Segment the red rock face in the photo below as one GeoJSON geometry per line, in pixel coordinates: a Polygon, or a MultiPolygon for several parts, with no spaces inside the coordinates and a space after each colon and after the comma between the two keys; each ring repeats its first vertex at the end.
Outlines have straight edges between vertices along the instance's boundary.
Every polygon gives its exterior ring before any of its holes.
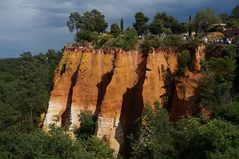
{"type": "Polygon", "coordinates": [[[79,67],[78,72],[76,83],[73,89],[72,101],[71,108],[71,123],[73,128],[75,127],[79,127],[79,115],[81,111],[92,111],[93,114],[98,114],[99,112],[100,102],[103,95],[102,95],[105,83],[106,85],[108,81],[109,81],[111,72],[113,69],[113,60],[114,56],[113,52],[108,54],[104,54],[103,52],[86,52],[83,57],[82,63],[79,67]]]}
{"type": "Polygon", "coordinates": [[[106,90],[106,92],[100,108],[100,112],[97,125],[96,134],[99,137],[108,140],[112,148],[116,150],[116,154],[117,152],[122,150],[123,152],[121,145],[123,145],[125,136],[126,134],[124,133],[127,128],[127,120],[129,120],[125,115],[131,110],[128,110],[133,107],[136,109],[132,110],[133,113],[131,114],[133,117],[136,111],[142,112],[143,103],[137,106],[139,98],[136,91],[129,94],[130,90],[134,89],[137,85],[140,79],[144,79],[146,61],[142,54],[137,51],[131,51],[123,52],[125,51],[120,51],[115,54],[115,58],[113,74],[112,79],[106,90]],[[127,109],[123,109],[127,101],[128,102],[127,109]],[[133,101],[136,100],[136,102],[133,101]]]}
{"type": "Polygon", "coordinates": [[[75,72],[77,72],[81,57],[82,53],[82,51],[77,52],[73,52],[66,50],[60,62],[56,71],[55,70],[54,84],[54,88],[51,93],[50,101],[49,102],[49,106],[45,119],[43,128],[47,128],[50,124],[54,124],[57,126],[61,126],[63,121],[62,120],[62,116],[66,110],[68,103],[70,90],[72,85],[72,76],[73,76],[75,72]]]}
{"type": "Polygon", "coordinates": [[[175,121],[176,120],[179,118],[184,117],[188,117],[192,115],[192,110],[195,103],[198,98],[197,95],[197,90],[199,81],[201,77],[202,77],[200,73],[193,73],[189,71],[187,71],[185,77],[184,77],[178,80],[175,86],[175,89],[171,107],[170,114],[171,119],[175,121]]]}
{"type": "MultiPolygon", "coordinates": [[[[145,103],[148,102],[152,105],[157,99],[163,108],[165,105],[164,98],[173,84],[173,75],[177,70],[177,54],[172,51],[168,51],[156,50],[146,56],[141,53],[137,50],[126,51],[118,50],[109,50],[105,51],[99,50],[95,51],[90,48],[76,46],[74,47],[66,47],[64,54],[55,73],[54,86],[49,103],[49,107],[44,122],[44,129],[47,130],[50,124],[55,124],[58,126],[67,126],[71,129],[79,128],[80,124],[79,114],[83,111],[91,111],[97,118],[97,122],[95,131],[95,135],[108,141],[111,147],[115,150],[115,154],[122,153],[127,153],[125,142],[126,136],[133,131],[134,123],[142,114],[145,103]]],[[[193,65],[195,72],[188,72],[185,78],[180,79],[175,86],[174,94],[170,111],[175,118],[186,114],[190,114],[190,110],[189,101],[194,98],[198,80],[201,74],[196,72],[200,71],[200,62],[204,55],[203,48],[199,47],[194,60],[193,65]]]]}
{"type": "Polygon", "coordinates": [[[192,65],[192,71],[186,71],[185,76],[176,81],[175,87],[174,94],[170,111],[170,116],[172,120],[176,120],[179,118],[184,117],[191,116],[193,107],[196,102],[198,98],[197,94],[199,81],[202,77],[201,72],[200,74],[201,68],[201,62],[205,57],[205,47],[206,46],[202,45],[195,50],[195,52],[192,65]]]}
{"type": "Polygon", "coordinates": [[[152,106],[156,100],[160,102],[162,107],[163,105],[163,98],[167,92],[167,85],[170,79],[167,79],[167,75],[170,78],[176,72],[177,68],[177,58],[176,53],[175,53],[171,51],[159,51],[155,52],[152,52],[154,53],[148,55],[146,69],[145,81],[143,87],[143,94],[144,102],[148,102],[152,106]]]}

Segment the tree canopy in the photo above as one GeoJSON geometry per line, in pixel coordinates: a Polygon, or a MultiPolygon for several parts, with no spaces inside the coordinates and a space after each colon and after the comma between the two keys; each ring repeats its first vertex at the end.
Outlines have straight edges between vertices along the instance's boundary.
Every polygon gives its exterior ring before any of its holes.
{"type": "Polygon", "coordinates": [[[149,19],[148,16],[147,18],[143,12],[137,12],[135,15],[135,24],[134,22],[133,26],[137,32],[139,36],[140,35],[141,37],[141,35],[145,35],[147,32],[147,23],[149,19]]]}
{"type": "Polygon", "coordinates": [[[97,10],[95,9],[94,9],[90,11],[85,12],[82,16],[80,13],[76,12],[71,13],[67,22],[67,26],[68,26],[70,32],[74,32],[72,31],[76,30],[76,41],[86,41],[91,42],[91,41],[96,38],[91,34],[94,32],[97,34],[98,33],[104,33],[108,25],[103,14],[97,10]],[[92,35],[89,35],[90,34],[92,35]]]}
{"type": "Polygon", "coordinates": [[[173,34],[177,33],[186,32],[186,28],[184,28],[183,24],[179,22],[172,16],[167,15],[165,12],[160,12],[156,14],[152,23],[151,23],[149,28],[151,33],[154,34],[158,34],[163,32],[168,34],[175,33],[173,34]]]}
{"type": "Polygon", "coordinates": [[[195,22],[195,29],[198,31],[205,31],[209,30],[212,25],[215,24],[221,23],[221,19],[217,16],[213,10],[209,8],[202,10],[198,12],[197,13],[195,17],[194,24],[195,22]]]}
{"type": "Polygon", "coordinates": [[[123,18],[121,18],[120,23],[120,27],[121,31],[124,31],[124,25],[123,18]]]}
{"type": "Polygon", "coordinates": [[[233,7],[232,13],[233,14],[231,14],[233,18],[238,18],[239,20],[239,5],[237,5],[237,7],[236,5],[234,9],[233,7]]]}
{"type": "Polygon", "coordinates": [[[115,37],[117,37],[121,32],[121,30],[118,24],[114,23],[113,25],[112,23],[110,30],[111,30],[111,34],[115,37]]]}
{"type": "Polygon", "coordinates": [[[76,29],[77,34],[81,28],[82,23],[82,19],[81,15],[77,12],[74,12],[70,14],[69,19],[67,22],[67,26],[68,26],[70,32],[74,32],[76,29]]]}

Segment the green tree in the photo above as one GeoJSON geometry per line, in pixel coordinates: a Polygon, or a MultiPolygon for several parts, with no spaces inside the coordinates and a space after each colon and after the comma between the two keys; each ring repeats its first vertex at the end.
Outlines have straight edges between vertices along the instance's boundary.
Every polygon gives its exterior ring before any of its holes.
{"type": "Polygon", "coordinates": [[[163,41],[163,45],[164,47],[173,49],[177,50],[178,48],[186,43],[186,40],[183,39],[182,36],[178,35],[169,35],[165,37],[163,41]]]}
{"type": "Polygon", "coordinates": [[[95,49],[104,48],[109,48],[110,46],[111,45],[107,43],[113,42],[112,41],[113,38],[112,35],[108,34],[101,34],[103,35],[99,35],[95,41],[94,43],[95,47],[95,49]]]}
{"type": "Polygon", "coordinates": [[[186,70],[187,70],[190,65],[192,59],[189,51],[188,50],[185,50],[181,51],[178,55],[178,61],[179,65],[177,74],[178,76],[182,76],[184,75],[186,70]]]}
{"type": "Polygon", "coordinates": [[[163,32],[163,25],[162,21],[158,19],[154,19],[154,20],[149,26],[149,30],[151,34],[159,35],[159,34],[163,32]]]}
{"type": "Polygon", "coordinates": [[[226,120],[232,122],[236,124],[239,124],[239,104],[238,99],[235,100],[234,98],[234,100],[226,104],[222,107],[221,108],[218,112],[218,113],[216,117],[225,119],[226,120]]]}
{"type": "Polygon", "coordinates": [[[92,135],[94,134],[94,130],[96,121],[96,119],[91,111],[87,111],[85,112],[81,112],[80,116],[79,114],[81,125],[80,123],[80,127],[75,133],[77,134],[78,138],[81,138],[86,139],[92,135]]]}
{"type": "Polygon", "coordinates": [[[157,48],[161,47],[163,42],[162,41],[158,35],[150,34],[148,35],[146,35],[145,39],[141,45],[141,48],[142,52],[147,54],[150,50],[152,48],[157,48]]]}
{"type": "Polygon", "coordinates": [[[181,46],[185,44],[186,42],[181,36],[175,35],[169,35],[167,36],[163,39],[158,36],[159,35],[150,34],[145,37],[145,39],[141,45],[141,49],[143,53],[148,53],[150,50],[150,48],[155,48],[155,49],[159,48],[163,48],[168,49],[168,48],[177,50],[181,46]]]}
{"type": "Polygon", "coordinates": [[[57,129],[53,127],[52,128],[48,135],[39,129],[35,129],[35,130],[27,134],[22,133],[16,130],[8,131],[4,131],[0,132],[0,153],[1,157],[7,156],[7,158],[15,159],[24,158],[34,158],[45,159],[43,158],[52,159],[64,159],[68,158],[75,159],[83,158],[88,159],[112,159],[112,151],[106,143],[99,139],[95,137],[91,137],[87,140],[83,140],[79,139],[74,140],[70,137],[68,133],[67,133],[61,129],[57,129]]]}
{"type": "Polygon", "coordinates": [[[238,149],[239,151],[239,135],[238,126],[236,126],[228,122],[222,120],[218,120],[214,119],[215,120],[212,120],[208,123],[207,124],[200,127],[200,135],[201,145],[204,149],[204,153],[207,153],[208,158],[214,159],[218,158],[222,158],[226,156],[230,158],[238,158],[239,156],[238,149]]]}
{"type": "Polygon", "coordinates": [[[124,31],[124,25],[123,18],[121,18],[120,23],[120,27],[121,31],[124,31]]]}
{"type": "Polygon", "coordinates": [[[137,158],[135,159],[142,158],[154,159],[163,158],[173,158],[175,154],[175,152],[172,133],[172,126],[169,120],[169,118],[166,110],[159,108],[159,103],[155,101],[154,107],[154,111],[149,104],[146,104],[146,105],[142,119],[142,125],[140,128],[140,132],[139,136],[136,136],[136,139],[134,143],[133,141],[132,148],[132,152],[133,158],[137,158]]]}
{"type": "Polygon", "coordinates": [[[48,62],[48,70],[49,74],[48,78],[49,77],[48,83],[47,85],[49,93],[51,90],[52,92],[53,86],[53,82],[52,80],[54,76],[55,70],[56,69],[59,62],[62,56],[62,52],[58,51],[59,52],[54,51],[56,50],[50,49],[46,52],[46,58],[48,62]]]}
{"type": "Polygon", "coordinates": [[[191,15],[189,15],[188,26],[188,34],[190,38],[192,35],[192,20],[191,15]]]}
{"type": "Polygon", "coordinates": [[[216,46],[210,49],[213,45],[209,45],[207,49],[208,50],[207,52],[208,60],[203,62],[202,65],[204,77],[200,82],[199,86],[200,104],[202,106],[208,106],[216,115],[220,109],[221,111],[221,107],[230,102],[232,97],[231,94],[233,86],[233,82],[235,77],[236,61],[235,59],[236,53],[235,47],[231,45],[225,46],[216,46]]]}
{"type": "Polygon", "coordinates": [[[113,40],[113,42],[112,46],[115,47],[121,48],[125,50],[129,50],[134,48],[138,41],[137,33],[135,29],[133,28],[127,28],[124,33],[123,35],[119,36],[113,40]]]}
{"type": "Polygon", "coordinates": [[[91,31],[94,32],[94,31],[98,33],[102,33],[105,32],[106,29],[108,25],[103,14],[97,10],[95,9],[93,9],[93,10],[85,12],[83,16],[83,24],[82,29],[85,30],[91,31]]]}
{"type": "Polygon", "coordinates": [[[94,159],[112,159],[113,157],[113,151],[114,150],[110,149],[109,145],[105,143],[105,142],[94,136],[93,136],[89,138],[84,144],[88,153],[91,154],[93,154],[94,159]]]}
{"type": "Polygon", "coordinates": [[[33,126],[36,125],[41,124],[41,118],[39,118],[41,113],[45,112],[47,107],[50,93],[52,89],[53,83],[53,75],[57,65],[61,56],[61,52],[56,52],[53,50],[48,50],[47,54],[41,54],[32,56],[30,52],[26,52],[22,54],[20,58],[14,59],[6,59],[0,60],[0,108],[3,114],[0,114],[0,128],[6,129],[19,126],[19,122],[22,127],[22,131],[24,126],[29,125],[33,126]]]}
{"type": "Polygon", "coordinates": [[[155,15],[154,20],[151,24],[151,33],[156,34],[158,34],[162,32],[169,34],[174,33],[174,34],[184,32],[186,31],[184,26],[183,24],[178,22],[174,17],[168,15],[164,12],[160,12],[155,15]]]}
{"type": "Polygon", "coordinates": [[[111,30],[111,34],[115,37],[119,36],[119,35],[121,31],[120,26],[119,28],[118,24],[114,23],[113,25],[112,23],[110,30],[111,30]]]}
{"type": "Polygon", "coordinates": [[[67,25],[69,29],[70,32],[74,32],[75,29],[77,34],[78,33],[81,27],[82,23],[82,16],[77,12],[72,12],[74,13],[70,13],[69,20],[67,21],[67,25]]]}
{"type": "Polygon", "coordinates": [[[223,13],[218,16],[222,19],[222,20],[225,24],[226,23],[230,17],[229,17],[228,13],[223,13]]]}
{"type": "MultiPolygon", "coordinates": [[[[12,127],[18,124],[19,118],[19,112],[14,109],[14,106],[8,105],[10,104],[0,102],[0,132],[8,129],[11,127],[12,127]]],[[[7,91],[9,91],[8,89],[7,91]]]]}
{"type": "Polygon", "coordinates": [[[202,124],[201,120],[199,118],[191,117],[193,118],[179,120],[175,125],[174,128],[174,137],[178,150],[177,148],[178,158],[181,159],[189,159],[193,158],[198,159],[202,159],[204,158],[204,154],[203,151],[198,142],[198,140],[200,133],[200,127],[202,124]]]}
{"type": "Polygon", "coordinates": [[[228,26],[235,28],[239,28],[239,20],[235,18],[229,18],[227,22],[226,22],[228,26]]]}
{"type": "Polygon", "coordinates": [[[239,19],[239,5],[238,5],[233,8],[231,16],[234,18],[235,18],[239,19]]]}
{"type": "Polygon", "coordinates": [[[93,10],[85,12],[83,15],[78,14],[80,13],[75,12],[70,14],[69,19],[69,21],[67,21],[67,25],[70,31],[73,32],[75,29],[76,31],[76,36],[75,40],[78,42],[91,42],[96,39],[99,33],[104,33],[108,25],[103,14],[97,10],[95,9],[93,9],[93,10]]]}
{"type": "Polygon", "coordinates": [[[135,15],[135,23],[133,25],[138,34],[139,35],[141,36],[147,33],[147,23],[149,19],[149,18],[145,16],[143,12],[137,12],[135,15]]]}
{"type": "Polygon", "coordinates": [[[185,119],[177,123],[177,125],[175,128],[175,141],[178,148],[178,157],[182,159],[189,159],[193,158],[198,159],[203,159],[230,158],[234,159],[238,158],[239,154],[238,152],[239,148],[239,132],[238,125],[234,125],[231,123],[223,120],[217,119],[210,120],[208,123],[204,123],[198,118],[192,118],[190,119],[185,119]]]}
{"type": "Polygon", "coordinates": [[[208,8],[203,10],[202,10],[196,13],[195,20],[194,19],[195,27],[196,31],[208,31],[213,24],[216,24],[221,22],[221,19],[216,15],[212,9],[208,8]]]}
{"type": "Polygon", "coordinates": [[[78,42],[82,43],[95,41],[98,37],[99,35],[100,34],[94,31],[95,32],[93,32],[89,30],[83,30],[79,31],[76,35],[76,39],[74,39],[78,42]]]}

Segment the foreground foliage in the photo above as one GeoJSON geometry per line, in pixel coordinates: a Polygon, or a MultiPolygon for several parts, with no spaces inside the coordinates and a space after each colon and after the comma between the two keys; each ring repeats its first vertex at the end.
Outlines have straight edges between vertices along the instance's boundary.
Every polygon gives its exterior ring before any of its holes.
{"type": "Polygon", "coordinates": [[[65,158],[79,159],[83,158],[88,159],[108,159],[112,158],[112,151],[106,143],[96,137],[92,136],[93,132],[92,125],[95,122],[90,113],[82,114],[83,124],[79,137],[73,140],[70,134],[62,129],[57,129],[53,127],[49,134],[44,133],[41,129],[36,127],[41,127],[42,122],[41,114],[46,111],[50,93],[52,89],[53,74],[61,57],[61,53],[50,50],[45,54],[40,54],[33,57],[30,52],[22,53],[19,59],[6,59],[0,60],[0,98],[0,158],[21,159],[31,158],[42,159],[56,159],[65,158]]]}
{"type": "Polygon", "coordinates": [[[109,146],[99,139],[93,136],[88,138],[87,140],[83,140],[79,139],[74,140],[64,131],[60,129],[53,129],[47,134],[37,129],[26,134],[20,132],[16,130],[8,131],[4,131],[0,132],[0,154],[1,158],[10,158],[15,159],[28,158],[47,159],[45,158],[54,159],[66,158],[79,159],[83,158],[88,159],[108,159],[112,158],[112,151],[109,146]]]}
{"type": "Polygon", "coordinates": [[[156,159],[160,158],[165,159],[173,158],[184,159],[189,159],[193,158],[198,159],[207,159],[226,158],[235,159],[239,157],[239,126],[228,121],[220,119],[213,119],[206,122],[198,118],[194,117],[187,119],[183,119],[174,124],[170,122],[168,116],[167,111],[159,107],[157,101],[154,106],[154,110],[147,104],[142,121],[142,125],[139,130],[139,134],[135,136],[135,140],[132,143],[132,158],[138,159],[139,158],[156,159]]]}

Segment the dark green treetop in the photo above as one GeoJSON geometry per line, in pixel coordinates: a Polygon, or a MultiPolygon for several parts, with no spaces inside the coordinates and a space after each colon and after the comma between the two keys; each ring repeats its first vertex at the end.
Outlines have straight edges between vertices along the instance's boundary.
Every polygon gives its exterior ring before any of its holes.
{"type": "Polygon", "coordinates": [[[119,26],[117,25],[119,24],[114,23],[113,25],[112,23],[110,30],[111,30],[111,34],[115,37],[117,37],[121,32],[121,30],[119,26]]]}
{"type": "Polygon", "coordinates": [[[133,26],[137,32],[139,36],[140,35],[143,35],[147,33],[147,23],[149,19],[148,16],[147,18],[143,12],[137,12],[135,15],[135,24],[134,22],[133,26]]]}

